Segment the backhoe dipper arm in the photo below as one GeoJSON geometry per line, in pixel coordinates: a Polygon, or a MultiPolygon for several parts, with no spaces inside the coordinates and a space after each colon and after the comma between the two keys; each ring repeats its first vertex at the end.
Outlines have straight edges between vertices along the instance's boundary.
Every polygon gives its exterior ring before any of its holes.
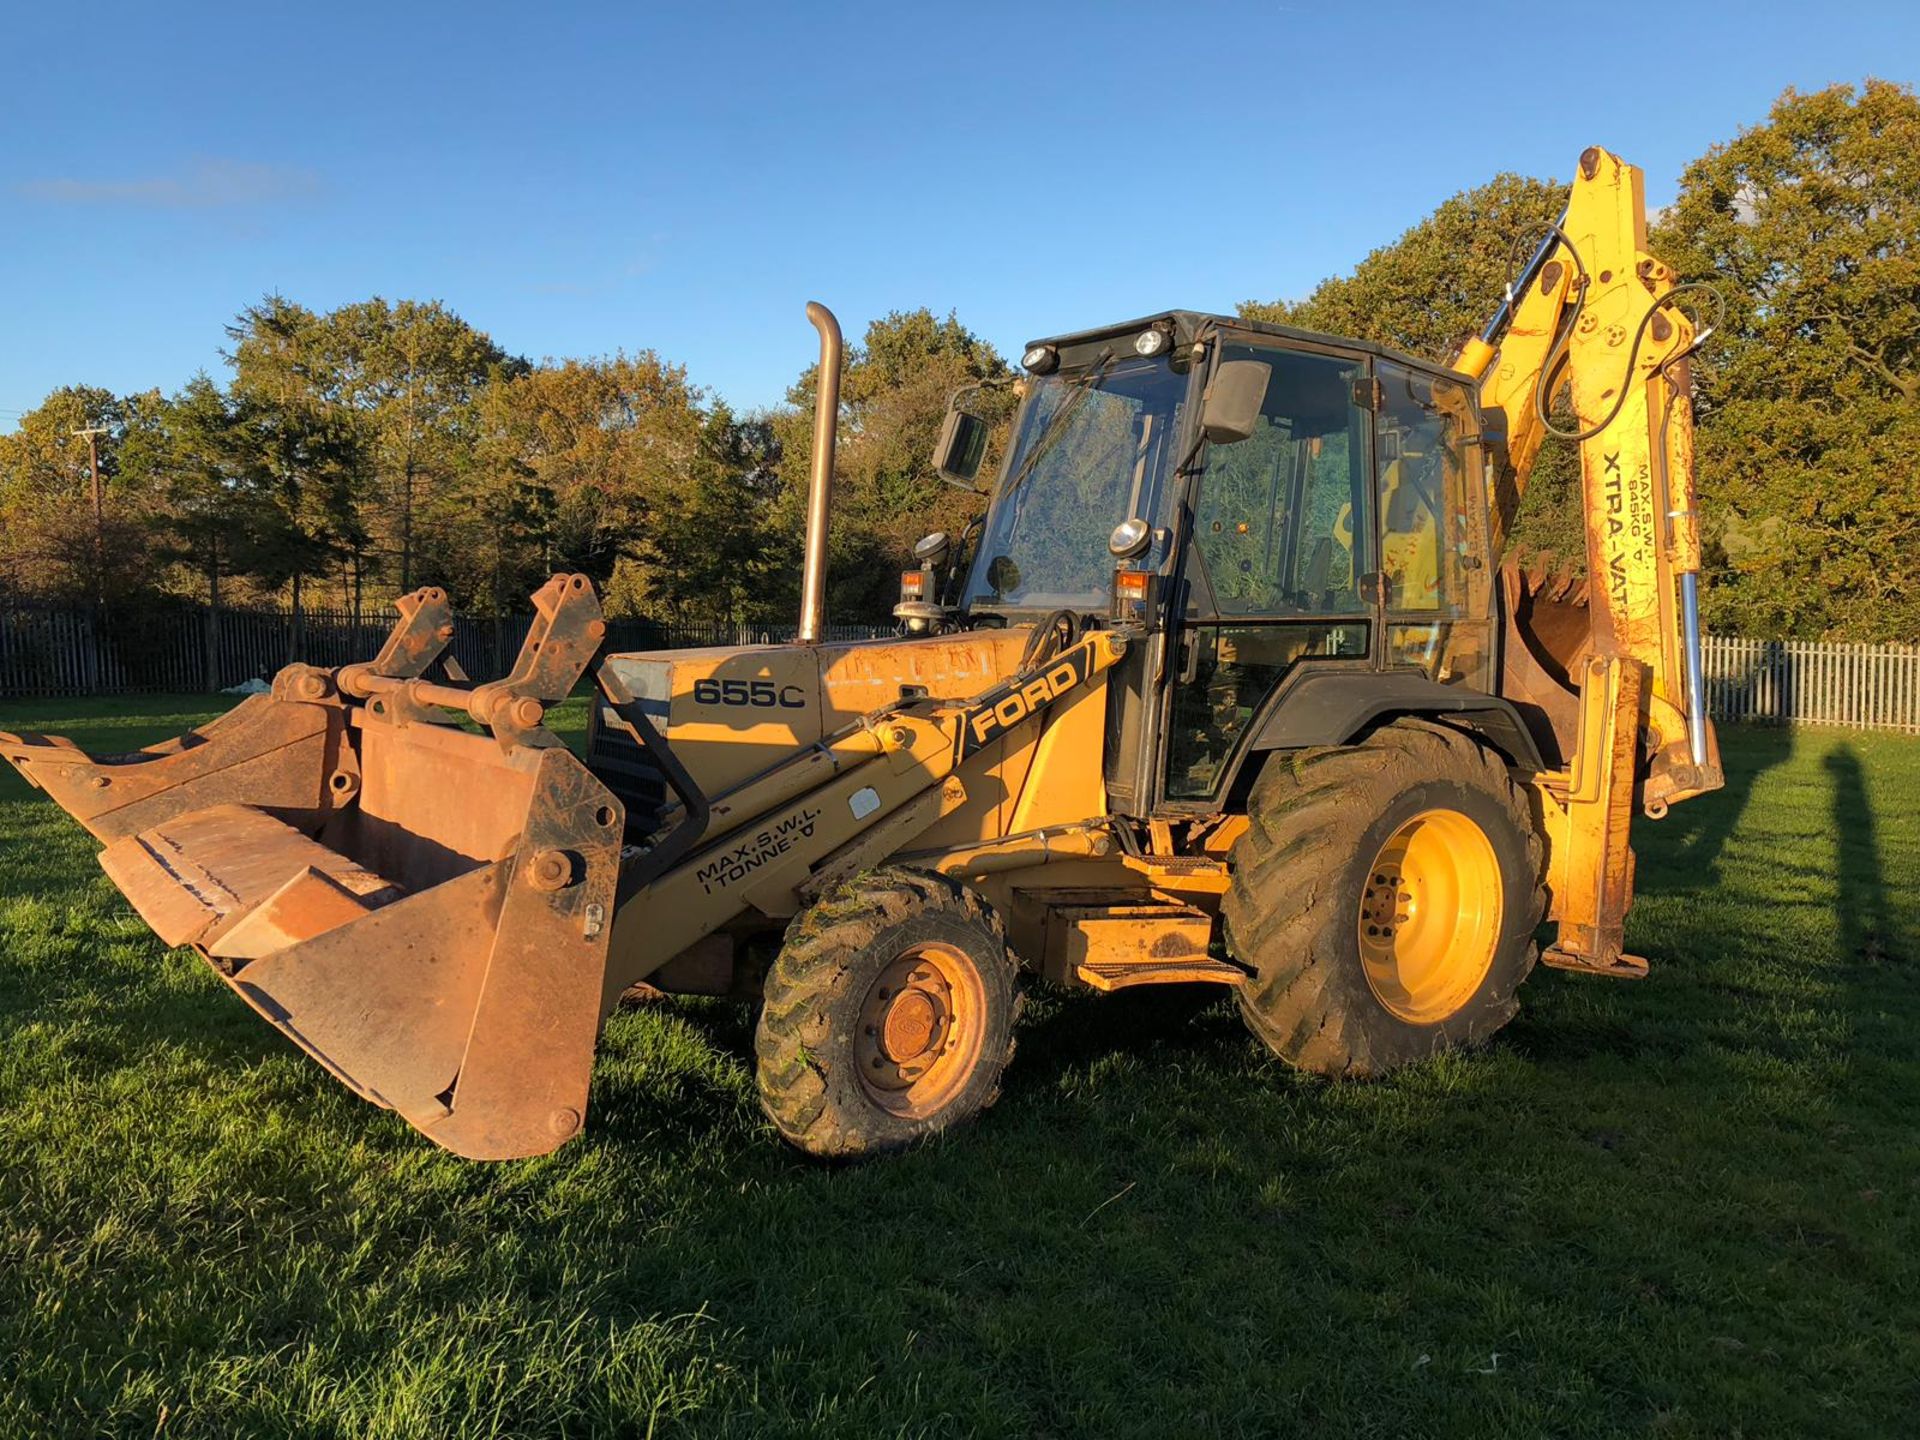
{"type": "Polygon", "coordinates": [[[1546,958],[1581,968],[1633,974],[1645,966],[1619,953],[1633,870],[1626,834],[1634,803],[1657,819],[1671,803],[1721,786],[1718,750],[1703,698],[1697,589],[1701,555],[1693,465],[1693,431],[1687,359],[1701,338],[1678,302],[1675,272],[1648,253],[1641,170],[1596,147],[1582,153],[1565,214],[1537,249],[1511,295],[1482,335],[1466,344],[1455,366],[1479,380],[1482,407],[1506,415],[1510,473],[1494,486],[1495,543],[1504,541],[1540,446],[1550,434],[1580,444],[1591,642],[1583,662],[1569,677],[1580,693],[1575,740],[1564,772],[1542,777],[1560,943],[1546,958]],[[1574,417],[1570,431],[1550,421],[1551,400],[1566,385],[1574,417]]]}

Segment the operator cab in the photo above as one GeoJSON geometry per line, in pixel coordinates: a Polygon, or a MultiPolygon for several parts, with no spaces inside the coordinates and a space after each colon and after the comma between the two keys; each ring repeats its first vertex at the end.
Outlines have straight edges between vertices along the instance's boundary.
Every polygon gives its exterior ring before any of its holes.
{"type": "Polygon", "coordinates": [[[996,483],[980,481],[990,428],[965,391],[954,399],[935,460],[945,478],[993,494],[962,582],[956,566],[951,623],[968,627],[1042,622],[1064,610],[1080,625],[1114,624],[1142,634],[1112,683],[1107,776],[1110,805],[1120,814],[1207,813],[1223,808],[1247,753],[1272,746],[1277,711],[1304,676],[1331,670],[1399,670],[1428,684],[1492,691],[1495,626],[1485,471],[1498,458],[1466,377],[1381,347],[1252,321],[1175,310],[1120,326],[1033,342],[1023,354],[1022,398],[996,483]]]}

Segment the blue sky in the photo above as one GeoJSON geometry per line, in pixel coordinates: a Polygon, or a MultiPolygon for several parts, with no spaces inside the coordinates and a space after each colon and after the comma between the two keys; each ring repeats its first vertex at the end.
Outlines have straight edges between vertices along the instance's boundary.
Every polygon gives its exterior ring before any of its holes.
{"type": "Polygon", "coordinates": [[[9,1],[0,18],[7,58],[0,121],[0,428],[63,382],[172,389],[218,361],[224,323],[271,290],[319,309],[379,294],[443,300],[510,350],[535,358],[654,348],[740,407],[774,403],[815,350],[801,307],[815,297],[835,308],[851,336],[890,308],[949,309],[1009,353],[1026,339],[1174,306],[1225,310],[1244,297],[1296,296],[1391,239],[1450,194],[1504,169],[1565,177],[1582,146],[1602,142],[1646,169],[1651,204],[1666,202],[1686,161],[1764,114],[1783,87],[1920,77],[1920,4],[1649,5],[1643,13],[1529,5],[1354,4],[660,5],[63,5],[9,1]]]}

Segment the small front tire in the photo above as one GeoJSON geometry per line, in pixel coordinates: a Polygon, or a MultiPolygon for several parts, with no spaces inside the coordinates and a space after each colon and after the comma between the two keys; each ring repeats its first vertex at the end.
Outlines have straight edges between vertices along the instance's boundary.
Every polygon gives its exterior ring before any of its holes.
{"type": "Polygon", "coordinates": [[[892,866],[863,875],[805,910],[790,926],[785,946],[768,971],[756,1039],[758,1085],[763,1109],[785,1139],[816,1158],[847,1159],[895,1150],[972,1118],[997,1097],[1000,1077],[1011,1054],[1018,999],[1016,970],[998,917],[975,893],[943,876],[892,866]]]}

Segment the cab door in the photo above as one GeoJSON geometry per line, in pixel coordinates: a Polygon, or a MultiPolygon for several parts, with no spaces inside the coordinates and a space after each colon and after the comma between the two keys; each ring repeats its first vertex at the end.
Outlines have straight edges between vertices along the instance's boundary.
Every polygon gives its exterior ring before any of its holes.
{"type": "Polygon", "coordinates": [[[1473,400],[1461,382],[1381,359],[1377,364],[1375,438],[1379,472],[1380,553],[1385,615],[1385,661],[1389,668],[1414,667],[1436,681],[1489,691],[1493,656],[1491,561],[1484,461],[1473,438],[1479,429],[1473,400]]]}
{"type": "Polygon", "coordinates": [[[1328,350],[1228,342],[1219,360],[1255,360],[1271,367],[1256,433],[1238,443],[1210,445],[1190,501],[1193,527],[1183,562],[1183,611],[1170,666],[1174,672],[1165,714],[1162,801],[1168,808],[1204,810],[1217,801],[1262,704],[1302,664],[1367,666],[1374,620],[1370,599],[1374,584],[1371,376],[1365,358],[1328,350]]]}

